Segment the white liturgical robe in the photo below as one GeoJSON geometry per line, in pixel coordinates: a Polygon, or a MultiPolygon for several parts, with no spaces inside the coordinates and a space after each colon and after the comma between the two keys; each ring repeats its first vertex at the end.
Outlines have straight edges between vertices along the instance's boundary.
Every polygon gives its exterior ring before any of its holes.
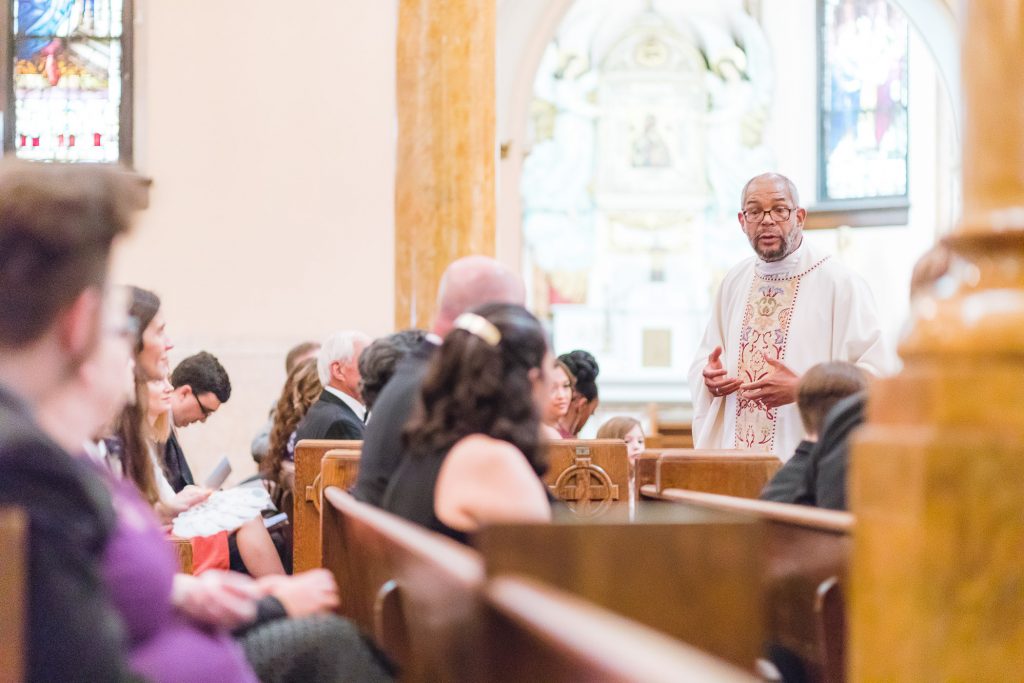
{"type": "Polygon", "coordinates": [[[720,359],[729,376],[747,382],[757,381],[773,371],[764,358],[778,359],[800,376],[815,364],[830,361],[849,361],[874,374],[885,374],[893,370],[895,359],[884,340],[874,300],[866,282],[829,255],[815,249],[805,242],[782,261],[767,263],[754,256],[737,265],[725,277],[714,301],[712,316],[688,376],[694,403],[693,434],[696,448],[746,448],[773,452],[786,462],[805,435],[796,403],[769,409],[755,401],[741,399],[737,391],[725,397],[714,397],[704,384],[703,371],[715,346],[724,348],[720,359]]]}

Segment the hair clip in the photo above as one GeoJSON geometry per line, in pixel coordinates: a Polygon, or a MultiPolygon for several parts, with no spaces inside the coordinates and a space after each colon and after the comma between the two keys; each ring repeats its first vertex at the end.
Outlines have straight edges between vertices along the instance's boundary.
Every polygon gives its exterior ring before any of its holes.
{"type": "Polygon", "coordinates": [[[488,344],[495,347],[501,342],[501,333],[495,325],[481,316],[473,313],[463,313],[457,317],[453,327],[464,330],[483,340],[488,344]]]}

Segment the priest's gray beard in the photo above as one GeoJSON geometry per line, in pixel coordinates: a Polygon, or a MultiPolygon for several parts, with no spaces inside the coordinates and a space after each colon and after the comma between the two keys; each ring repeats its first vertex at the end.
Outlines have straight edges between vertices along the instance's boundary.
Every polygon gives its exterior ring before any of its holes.
{"type": "Polygon", "coordinates": [[[759,248],[758,243],[758,238],[763,235],[757,235],[749,241],[760,259],[768,263],[780,261],[795,251],[800,245],[802,241],[802,229],[794,228],[789,234],[784,236],[780,235],[779,247],[773,249],[759,248]]]}

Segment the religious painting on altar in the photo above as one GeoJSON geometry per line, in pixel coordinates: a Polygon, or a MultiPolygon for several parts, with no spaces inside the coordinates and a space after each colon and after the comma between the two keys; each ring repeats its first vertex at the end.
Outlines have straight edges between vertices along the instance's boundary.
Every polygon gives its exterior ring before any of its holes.
{"type": "Polygon", "coordinates": [[[772,167],[775,159],[764,138],[772,94],[772,60],[766,37],[741,0],[710,4],[694,0],[578,0],[571,6],[543,57],[535,80],[529,125],[531,139],[522,172],[524,272],[531,274],[530,305],[537,314],[549,319],[557,352],[583,347],[595,354],[601,366],[602,393],[612,400],[631,400],[632,395],[684,401],[686,372],[708,317],[716,285],[748,248],[735,219],[737,197],[748,177],[772,167]]]}
{"type": "Polygon", "coordinates": [[[11,18],[11,60],[7,67],[8,97],[14,96],[4,112],[4,149],[20,158],[39,161],[90,162],[116,162],[125,159],[131,147],[122,136],[123,122],[130,107],[130,97],[124,86],[124,4],[122,0],[13,0],[6,9],[11,18]]]}
{"type": "Polygon", "coordinates": [[[821,69],[820,96],[820,201],[849,200],[879,197],[906,197],[908,192],[908,69],[909,25],[906,16],[892,3],[885,0],[822,0],[819,7],[821,69]]]}

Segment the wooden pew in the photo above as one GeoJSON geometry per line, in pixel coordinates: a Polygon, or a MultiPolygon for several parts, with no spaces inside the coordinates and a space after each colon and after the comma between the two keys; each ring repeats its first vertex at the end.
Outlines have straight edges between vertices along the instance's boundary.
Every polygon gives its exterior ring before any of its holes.
{"type": "Polygon", "coordinates": [[[373,507],[362,504],[334,486],[324,490],[323,541],[325,565],[332,570],[342,589],[342,609],[401,670],[401,679],[414,681],[609,680],[656,681],[661,680],[748,681],[754,678],[687,645],[553,589],[515,579],[500,578],[486,590],[487,602],[481,603],[485,572],[479,555],[472,550],[373,507]]]}
{"type": "Polygon", "coordinates": [[[657,480],[657,463],[663,453],[674,452],[674,449],[655,448],[648,446],[638,457],[636,465],[636,473],[634,479],[634,494],[635,500],[640,500],[642,487],[649,484],[656,484],[657,480]]]}
{"type": "Polygon", "coordinates": [[[16,683],[23,680],[25,661],[25,627],[27,616],[27,573],[28,541],[25,515],[20,510],[12,508],[0,509],[0,546],[3,550],[4,558],[0,565],[0,683],[16,683]]]}
{"type": "Polygon", "coordinates": [[[194,566],[193,548],[190,539],[171,536],[169,540],[173,547],[178,560],[181,573],[188,574],[193,574],[194,566]]]}
{"type": "Polygon", "coordinates": [[[566,593],[529,579],[508,576],[491,579],[485,592],[486,639],[483,645],[487,653],[487,680],[497,682],[544,681],[550,683],[585,681],[634,681],[648,683],[756,682],[755,677],[692,647],[566,593]]]}
{"type": "Polygon", "coordinates": [[[653,449],[676,448],[693,448],[694,444],[692,430],[692,423],[688,421],[661,421],[656,404],[649,404],[648,409],[649,432],[645,438],[647,447],[653,449]]]}
{"type": "Polygon", "coordinates": [[[548,459],[549,467],[544,479],[553,496],[568,503],[570,508],[580,514],[598,514],[615,501],[627,501],[629,490],[629,465],[625,442],[615,439],[596,440],[555,440],[548,445],[548,459]]]}
{"type": "MultiPolygon", "coordinates": [[[[322,491],[331,485],[346,491],[354,485],[358,476],[360,457],[360,451],[356,449],[333,449],[325,453],[321,462],[321,478],[317,497],[322,499],[322,491]]],[[[319,504],[317,509],[322,509],[319,504]]]]}
{"type": "Polygon", "coordinates": [[[479,641],[479,596],[484,580],[483,563],[476,552],[445,537],[358,501],[333,485],[323,492],[323,553],[325,566],[333,571],[341,591],[342,609],[401,670],[403,680],[418,681],[483,681],[479,641]]]}
{"type": "Polygon", "coordinates": [[[750,671],[762,651],[762,626],[757,616],[762,613],[763,601],[761,579],[764,532],[761,523],[748,517],[682,508],[666,504],[648,503],[637,508],[635,521],[627,520],[627,506],[621,505],[600,517],[581,518],[570,513],[558,513],[551,524],[511,524],[486,527],[473,536],[473,543],[483,555],[489,577],[510,574],[527,576],[579,596],[595,604],[667,634],[750,671]]]}
{"type": "Polygon", "coordinates": [[[339,449],[360,451],[362,446],[362,441],[330,440],[314,440],[304,439],[297,443],[295,449],[295,472],[293,490],[293,571],[298,572],[319,567],[321,555],[320,542],[320,494],[321,461],[328,451],[339,449]]]}
{"type": "Polygon", "coordinates": [[[673,489],[658,491],[650,484],[642,489],[645,497],[665,500],[699,509],[749,515],[762,520],[766,526],[765,564],[763,574],[767,604],[766,629],[769,641],[796,656],[810,681],[844,681],[845,617],[841,587],[846,580],[852,546],[853,514],[794,505],[673,489]]]}
{"type": "Polygon", "coordinates": [[[656,466],[655,486],[657,491],[668,489],[680,489],[751,498],[756,498],[766,484],[781,466],[781,461],[772,454],[752,451],[703,449],[674,449],[662,451],[656,466]]]}

